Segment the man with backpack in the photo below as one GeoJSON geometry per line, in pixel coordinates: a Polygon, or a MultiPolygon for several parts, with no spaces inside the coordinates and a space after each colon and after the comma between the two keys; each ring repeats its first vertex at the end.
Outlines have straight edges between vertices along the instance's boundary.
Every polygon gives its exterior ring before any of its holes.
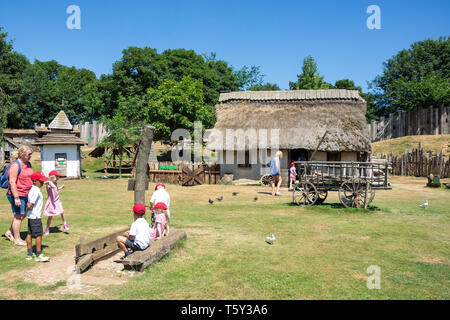
{"type": "Polygon", "coordinates": [[[18,159],[14,161],[4,169],[4,171],[0,179],[1,187],[7,189],[6,195],[10,203],[14,217],[9,230],[5,232],[5,236],[16,245],[25,246],[26,242],[21,239],[20,234],[21,225],[23,220],[26,216],[26,209],[28,201],[28,194],[33,184],[31,178],[33,171],[30,161],[32,153],[32,149],[28,146],[21,146],[18,151],[18,159]]]}

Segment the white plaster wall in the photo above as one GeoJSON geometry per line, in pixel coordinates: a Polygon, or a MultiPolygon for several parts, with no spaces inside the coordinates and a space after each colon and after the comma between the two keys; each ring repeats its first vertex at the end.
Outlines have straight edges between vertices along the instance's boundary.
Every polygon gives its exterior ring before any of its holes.
{"type": "MultiPolygon", "coordinates": [[[[327,161],[327,152],[322,151],[318,151],[314,156],[315,160],[318,161],[327,161]]],[[[312,153],[311,154],[312,156],[312,153]]]]}
{"type": "Polygon", "coordinates": [[[345,162],[355,161],[356,163],[357,159],[357,153],[355,152],[341,152],[341,161],[347,161],[345,162]]]}
{"type": "Polygon", "coordinates": [[[50,171],[55,170],[55,153],[67,153],[67,177],[80,177],[80,160],[77,146],[65,145],[45,145],[41,147],[42,173],[47,176],[50,171]]]}

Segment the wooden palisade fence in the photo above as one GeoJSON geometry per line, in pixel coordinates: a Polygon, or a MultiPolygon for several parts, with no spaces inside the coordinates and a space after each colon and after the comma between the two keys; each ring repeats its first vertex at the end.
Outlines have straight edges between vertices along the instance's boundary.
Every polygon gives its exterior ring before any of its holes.
{"type": "Polygon", "coordinates": [[[437,152],[434,156],[432,151],[425,152],[419,142],[419,148],[412,150],[406,150],[405,153],[400,156],[396,156],[383,154],[382,157],[392,164],[392,170],[390,174],[407,176],[426,177],[430,174],[432,174],[441,178],[450,178],[450,159],[446,159],[442,152],[437,152]]]}

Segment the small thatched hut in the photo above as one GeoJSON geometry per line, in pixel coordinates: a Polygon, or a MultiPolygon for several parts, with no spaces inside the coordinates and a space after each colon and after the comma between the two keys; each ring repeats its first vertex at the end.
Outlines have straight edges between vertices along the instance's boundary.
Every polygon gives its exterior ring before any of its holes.
{"type": "Polygon", "coordinates": [[[245,178],[256,179],[269,172],[267,164],[270,160],[271,152],[278,148],[283,152],[282,169],[288,169],[289,162],[299,160],[301,156],[309,161],[325,132],[327,133],[314,157],[315,160],[332,161],[365,161],[371,151],[371,142],[368,135],[365,116],[366,110],[366,103],[357,90],[332,89],[328,90],[259,91],[221,93],[216,107],[217,122],[208,139],[207,149],[217,152],[221,168],[221,176],[225,174],[234,174],[235,179],[245,178]],[[231,162],[225,151],[234,158],[231,162]]]}

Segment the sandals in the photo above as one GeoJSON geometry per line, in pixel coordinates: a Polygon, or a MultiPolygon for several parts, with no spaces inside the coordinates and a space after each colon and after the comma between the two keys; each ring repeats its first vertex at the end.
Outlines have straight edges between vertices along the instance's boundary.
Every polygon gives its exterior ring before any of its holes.
{"type": "Polygon", "coordinates": [[[25,241],[21,240],[17,240],[19,241],[14,241],[14,245],[19,246],[25,246],[27,245],[25,241]]]}
{"type": "Polygon", "coordinates": [[[15,240],[14,237],[11,232],[10,230],[9,230],[5,232],[5,236],[12,242],[16,241],[15,240]]]}

